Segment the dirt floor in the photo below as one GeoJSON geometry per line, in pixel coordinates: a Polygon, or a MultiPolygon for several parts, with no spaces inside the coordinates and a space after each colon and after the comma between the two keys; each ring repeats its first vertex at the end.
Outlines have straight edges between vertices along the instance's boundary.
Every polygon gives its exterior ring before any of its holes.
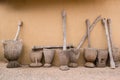
{"type": "Polygon", "coordinates": [[[73,68],[69,68],[71,69],[67,71],[63,71],[59,70],[59,67],[43,68],[44,67],[36,68],[29,68],[28,66],[24,66],[20,68],[14,68],[10,69],[6,68],[6,63],[0,63],[0,80],[120,80],[120,67],[119,67],[115,69],[110,69],[109,67],[103,68],[87,68],[83,67],[73,68]]]}

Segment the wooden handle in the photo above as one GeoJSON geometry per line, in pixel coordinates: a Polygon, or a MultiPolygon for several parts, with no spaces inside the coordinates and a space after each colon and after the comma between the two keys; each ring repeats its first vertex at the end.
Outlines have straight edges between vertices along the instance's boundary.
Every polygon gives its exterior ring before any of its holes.
{"type": "Polygon", "coordinates": [[[113,48],[113,43],[112,36],[111,25],[111,21],[112,23],[111,19],[107,19],[107,21],[109,33],[111,45],[111,48],[113,48]]]}
{"type": "Polygon", "coordinates": [[[20,20],[18,23],[18,27],[19,25],[21,27],[23,24],[22,20],[21,22],[20,20]]]}
{"type": "Polygon", "coordinates": [[[66,43],[67,45],[66,40],[66,13],[64,9],[62,12],[62,14],[63,26],[63,50],[66,50],[66,43]]]}
{"type": "Polygon", "coordinates": [[[86,20],[86,26],[87,30],[88,42],[88,48],[92,47],[91,46],[90,41],[90,22],[87,18],[86,20]]]}
{"type": "Polygon", "coordinates": [[[20,28],[23,24],[23,22],[21,21],[18,22],[18,27],[17,32],[15,36],[14,41],[16,41],[18,39],[20,31],[20,28]]]}
{"type": "MultiPolygon", "coordinates": [[[[100,21],[101,21],[102,17],[100,16],[98,16],[90,26],[89,29],[90,27],[90,32],[91,32],[96,24],[100,21]]],[[[87,32],[82,38],[78,46],[77,45],[77,49],[80,49],[83,44],[85,41],[87,37],[87,32]]]]}
{"type": "MultiPolygon", "coordinates": [[[[33,45],[32,50],[36,50],[49,49],[63,49],[63,46],[34,46],[33,45]]],[[[72,45],[67,45],[66,47],[67,49],[72,48],[74,48],[74,46],[72,45]]]]}
{"type": "Polygon", "coordinates": [[[105,28],[107,40],[108,46],[109,55],[110,61],[110,66],[113,70],[115,67],[115,63],[113,59],[112,50],[111,46],[109,33],[108,28],[107,21],[105,17],[103,20],[102,18],[102,22],[105,28]]]}

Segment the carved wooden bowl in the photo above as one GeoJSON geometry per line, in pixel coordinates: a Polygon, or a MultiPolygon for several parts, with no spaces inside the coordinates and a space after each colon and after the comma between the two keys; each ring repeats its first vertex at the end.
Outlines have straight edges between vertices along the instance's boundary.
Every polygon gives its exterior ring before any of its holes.
{"type": "Polygon", "coordinates": [[[85,51],[85,55],[84,53],[85,57],[84,55],[86,61],[90,62],[94,62],[96,60],[97,54],[97,50],[92,48],[86,48],[85,51]]]}

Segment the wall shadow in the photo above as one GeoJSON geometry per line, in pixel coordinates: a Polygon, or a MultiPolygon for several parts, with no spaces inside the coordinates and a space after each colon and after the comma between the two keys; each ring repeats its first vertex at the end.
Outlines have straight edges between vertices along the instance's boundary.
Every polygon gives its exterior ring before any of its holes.
{"type": "Polygon", "coordinates": [[[3,4],[9,5],[7,6],[17,10],[26,9],[30,8],[34,8],[42,6],[50,6],[59,5],[63,5],[63,7],[66,5],[72,4],[73,6],[76,5],[90,5],[94,3],[98,5],[100,5],[104,4],[107,0],[0,0],[0,4],[5,3],[3,4]]]}

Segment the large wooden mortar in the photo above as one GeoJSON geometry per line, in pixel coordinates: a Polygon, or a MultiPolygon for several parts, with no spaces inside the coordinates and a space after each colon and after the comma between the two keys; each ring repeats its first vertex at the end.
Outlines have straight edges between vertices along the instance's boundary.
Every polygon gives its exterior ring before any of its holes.
{"type": "Polygon", "coordinates": [[[13,68],[20,67],[20,65],[17,60],[18,60],[20,56],[22,51],[22,47],[23,45],[21,40],[15,40],[17,41],[11,40],[7,40],[3,42],[4,52],[4,57],[10,62],[7,64],[7,68],[13,68]]]}

